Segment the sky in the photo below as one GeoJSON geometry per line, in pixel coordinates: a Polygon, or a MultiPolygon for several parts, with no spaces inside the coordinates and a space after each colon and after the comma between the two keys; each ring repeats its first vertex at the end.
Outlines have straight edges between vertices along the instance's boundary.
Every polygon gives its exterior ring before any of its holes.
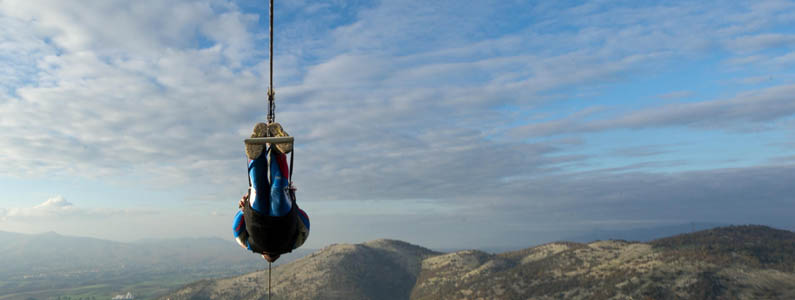
{"type": "MultiPolygon", "coordinates": [[[[276,118],[296,140],[294,179],[298,203],[310,215],[312,230],[305,248],[391,237],[435,248],[522,247],[598,230],[649,228],[696,222],[727,224],[761,224],[795,230],[795,55],[795,1],[743,1],[275,1],[275,62],[276,118]]],[[[30,233],[47,231],[121,241],[145,239],[213,236],[230,239],[237,202],[248,187],[243,142],[256,122],[265,121],[268,56],[267,2],[246,0],[36,1],[0,0],[0,230],[30,233]]]]}

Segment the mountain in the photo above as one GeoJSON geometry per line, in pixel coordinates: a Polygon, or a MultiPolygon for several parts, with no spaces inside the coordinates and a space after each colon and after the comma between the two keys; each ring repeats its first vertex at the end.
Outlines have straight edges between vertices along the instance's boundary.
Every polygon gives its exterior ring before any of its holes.
{"type": "Polygon", "coordinates": [[[110,261],[118,262],[126,260],[122,254],[132,252],[134,247],[120,243],[89,238],[63,236],[53,232],[38,234],[23,234],[4,232],[0,232],[0,263],[3,267],[0,271],[0,278],[6,278],[24,274],[31,274],[45,272],[65,272],[73,270],[76,265],[86,269],[104,266],[110,261]]]}
{"type": "MultiPolygon", "coordinates": [[[[589,243],[557,242],[517,251],[495,254],[474,250],[440,253],[400,241],[380,240],[355,245],[345,244],[333,245],[293,262],[273,269],[273,299],[592,299],[795,299],[795,233],[762,226],[729,226],[659,239],[646,243],[617,240],[598,241],[589,243]]],[[[162,299],[267,299],[267,270],[236,277],[200,281],[181,288],[162,299]]]]}
{"type": "Polygon", "coordinates": [[[449,259],[441,257],[423,262],[423,271],[412,294],[412,299],[476,299],[482,297],[486,299],[649,299],[795,299],[795,274],[792,265],[795,260],[795,233],[760,226],[725,227],[656,240],[649,243],[635,243],[623,241],[599,241],[586,244],[561,242],[548,244],[528,249],[491,256],[483,253],[453,253],[449,259]]]}
{"type": "MultiPolygon", "coordinates": [[[[111,298],[115,293],[132,291],[141,298],[161,295],[176,287],[204,278],[239,275],[265,268],[267,264],[262,258],[241,248],[234,242],[216,238],[193,238],[150,240],[128,243],[117,242],[91,238],[66,236],[51,232],[39,234],[21,234],[0,231],[0,300],[33,298],[46,299],[52,296],[81,295],[111,298]]],[[[311,250],[299,250],[279,260],[283,263],[312,252],[311,250]]]]}
{"type": "MultiPolygon", "coordinates": [[[[273,269],[272,282],[273,299],[385,299],[408,299],[420,272],[423,259],[439,255],[439,253],[404,242],[392,240],[376,240],[361,244],[335,244],[289,264],[279,266],[273,269]]],[[[166,297],[172,299],[260,299],[267,296],[267,270],[241,276],[216,280],[205,280],[194,283],[166,297]]]]}
{"type": "Polygon", "coordinates": [[[569,241],[587,243],[592,241],[613,239],[614,240],[640,241],[645,242],[670,236],[715,228],[730,225],[728,224],[709,223],[691,222],[693,223],[677,224],[673,225],[644,228],[640,228],[617,230],[594,229],[589,232],[566,238],[565,240],[569,241]]]}

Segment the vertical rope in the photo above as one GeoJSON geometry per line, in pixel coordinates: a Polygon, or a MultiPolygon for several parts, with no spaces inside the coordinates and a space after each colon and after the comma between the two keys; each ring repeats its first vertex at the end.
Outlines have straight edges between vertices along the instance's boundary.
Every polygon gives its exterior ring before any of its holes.
{"type": "Polygon", "coordinates": [[[270,64],[269,73],[269,86],[267,91],[269,104],[267,120],[269,124],[275,122],[275,92],[273,88],[273,44],[274,36],[273,32],[274,22],[274,1],[270,0],[270,14],[269,12],[270,20],[269,32],[270,36],[269,43],[270,44],[269,51],[270,64]]]}
{"type": "Polygon", "coordinates": [[[269,265],[268,288],[268,299],[270,300],[271,298],[271,267],[272,263],[270,262],[269,261],[269,265]]]}
{"type": "MultiPolygon", "coordinates": [[[[269,33],[270,37],[269,42],[269,85],[268,92],[269,110],[267,118],[268,118],[268,123],[273,123],[275,120],[275,104],[274,97],[275,93],[273,87],[273,40],[274,6],[274,1],[270,0],[269,18],[270,20],[269,33]]],[[[273,263],[269,262],[268,267],[269,271],[268,274],[268,300],[272,299],[271,298],[271,276],[272,264],[273,263]]]]}
{"type": "Polygon", "coordinates": [[[274,8],[274,4],[273,0],[270,0],[269,13],[270,19],[269,17],[270,23],[269,30],[270,36],[269,40],[270,46],[270,76],[270,82],[269,87],[272,88],[273,86],[273,40],[274,8]]]}

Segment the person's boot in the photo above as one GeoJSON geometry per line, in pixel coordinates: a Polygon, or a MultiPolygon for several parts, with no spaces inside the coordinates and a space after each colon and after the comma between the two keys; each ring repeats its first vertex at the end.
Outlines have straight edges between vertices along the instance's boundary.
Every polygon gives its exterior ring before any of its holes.
{"type": "MultiPolygon", "coordinates": [[[[289,136],[282,127],[279,123],[273,122],[275,123],[268,124],[268,132],[270,137],[285,137],[289,136]]],[[[278,143],[280,144],[275,144],[275,148],[279,153],[286,154],[292,151],[293,145],[292,143],[278,143]]]]}
{"type": "MultiPolygon", "coordinates": [[[[246,143],[245,148],[247,157],[251,160],[253,160],[259,157],[265,149],[266,145],[260,144],[250,144],[246,143]]],[[[255,125],[252,133],[250,138],[268,137],[268,124],[260,122],[255,125]]]]}

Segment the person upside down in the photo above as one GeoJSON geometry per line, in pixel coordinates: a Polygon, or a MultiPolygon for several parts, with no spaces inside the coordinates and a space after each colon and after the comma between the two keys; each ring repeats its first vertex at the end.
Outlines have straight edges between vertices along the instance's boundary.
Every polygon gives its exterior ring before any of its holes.
{"type": "MultiPolygon", "coordinates": [[[[275,262],[281,254],[288,253],[302,245],[308,237],[310,225],[308,215],[296,205],[294,189],[289,181],[289,168],[286,154],[293,150],[289,144],[250,145],[246,144],[246,152],[249,159],[248,165],[249,189],[239,202],[239,210],[235,215],[233,228],[235,240],[241,247],[262,255],[268,262],[275,262]]],[[[260,123],[255,126],[252,137],[277,136],[286,136],[280,125],[276,123],[267,124],[260,123]]]]}

